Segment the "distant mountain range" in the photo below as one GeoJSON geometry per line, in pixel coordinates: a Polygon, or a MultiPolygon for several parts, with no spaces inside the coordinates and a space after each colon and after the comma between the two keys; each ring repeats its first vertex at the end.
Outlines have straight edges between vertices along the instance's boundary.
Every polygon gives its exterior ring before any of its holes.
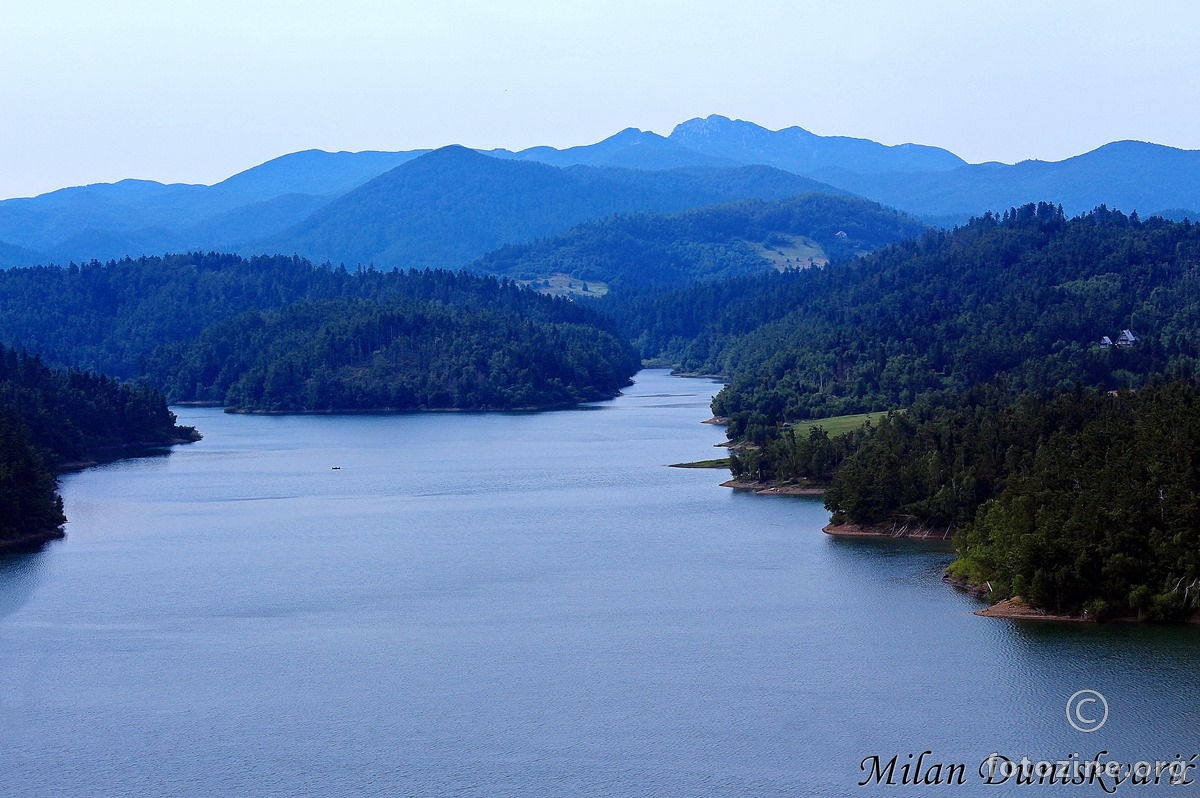
{"type": "Polygon", "coordinates": [[[1200,151],[1182,150],[1143,142],[1123,141],[1110,143],[1088,153],[1057,162],[1029,160],[1013,165],[993,163],[970,165],[942,172],[853,174],[822,171],[819,176],[830,183],[926,218],[939,216],[958,223],[983,210],[1001,210],[1043,200],[1062,205],[1071,216],[1105,205],[1127,212],[1137,211],[1144,216],[1159,214],[1181,220],[1183,215],[1200,218],[1194,210],[1200,208],[1200,151]]]}
{"type": "Polygon", "coordinates": [[[504,244],[553,235],[585,220],[638,211],[668,212],[748,198],[779,199],[809,192],[845,193],[828,185],[768,166],[699,167],[649,171],[578,165],[561,168],[541,163],[497,159],[460,147],[447,147],[414,159],[341,196],[308,216],[305,220],[252,248],[299,253],[319,262],[371,263],[386,267],[458,267],[504,244]]]}
{"type": "Polygon", "coordinates": [[[941,224],[956,224],[976,214],[1037,201],[1059,202],[1070,215],[1104,204],[1144,215],[1193,216],[1200,205],[1200,152],[1138,142],[1116,142],[1065,161],[971,164],[943,149],[913,144],[888,146],[864,139],[818,136],[796,126],[773,132],[750,122],[711,116],[682,123],[667,137],[630,128],[595,144],[559,150],[549,147],[474,153],[458,147],[433,151],[334,153],[307,151],[281,156],[210,187],[131,180],[65,189],[36,197],[0,201],[0,267],[202,249],[245,253],[280,252],[351,264],[373,262],[377,266],[459,266],[500,245],[559,233],[584,220],[633,211],[669,212],[740,199],[773,199],[815,191],[837,194],[851,192],[941,224]]]}

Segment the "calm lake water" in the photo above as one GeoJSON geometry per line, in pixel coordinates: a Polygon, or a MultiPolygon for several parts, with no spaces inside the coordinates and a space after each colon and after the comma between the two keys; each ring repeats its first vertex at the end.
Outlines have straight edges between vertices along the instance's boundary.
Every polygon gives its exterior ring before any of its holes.
{"type": "MultiPolygon", "coordinates": [[[[1186,758],[1200,751],[1200,635],[1196,629],[1026,625],[972,616],[979,604],[939,581],[950,555],[909,544],[834,540],[819,531],[828,518],[819,499],[747,496],[720,487],[721,471],[669,469],[668,463],[712,457],[723,431],[701,423],[716,385],[646,370],[623,397],[574,412],[318,417],[229,416],[208,408],[179,411],[207,437],[163,456],[119,462],[62,478],[69,537],[34,555],[0,560],[0,796],[812,796],[941,791],[967,795],[1103,794],[1099,788],[982,786],[978,766],[990,753],[1054,760],[1104,751],[1120,761],[1186,758]],[[920,755],[967,766],[964,787],[858,787],[863,758],[920,755]],[[1084,735],[1067,725],[1065,701],[1087,687],[1107,697],[1111,715],[1102,730],[1084,735]]],[[[1120,793],[1163,791],[1124,785],[1120,793]]]]}

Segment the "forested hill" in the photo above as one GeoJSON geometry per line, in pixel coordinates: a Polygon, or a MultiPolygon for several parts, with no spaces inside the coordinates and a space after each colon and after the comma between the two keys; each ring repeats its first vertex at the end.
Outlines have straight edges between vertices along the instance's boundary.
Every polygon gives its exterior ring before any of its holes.
{"type": "Polygon", "coordinates": [[[562,169],[538,163],[495,159],[461,147],[446,147],[405,163],[333,201],[296,226],[279,235],[251,245],[256,250],[297,252],[315,260],[376,265],[381,268],[461,267],[500,245],[556,234],[585,220],[638,211],[672,212],[710,204],[748,198],[777,199],[813,191],[845,194],[825,184],[766,166],[742,166],[724,169],[700,168],[652,171],[576,166],[562,169]]]}
{"type": "Polygon", "coordinates": [[[39,353],[51,365],[80,367],[125,379],[137,378],[149,354],[163,344],[196,337],[207,325],[246,311],[274,308],[296,301],[346,296],[382,297],[387,279],[380,273],[352,276],[343,270],[317,268],[300,258],[276,256],[245,259],[235,255],[187,253],[62,267],[43,266],[0,271],[0,339],[39,353]]]}
{"type": "MultiPolygon", "coordinates": [[[[501,309],[471,309],[430,302],[343,300],[291,304],[277,311],[251,312],[208,327],[197,339],[163,347],[150,360],[146,377],[176,400],[216,400],[231,409],[285,412],[439,409],[535,409],[561,407],[615,396],[641,365],[634,352],[622,338],[589,323],[535,320],[534,315],[501,309]]],[[[532,295],[511,285],[506,291],[532,295]]],[[[566,299],[544,301],[568,306],[566,299]]]]}
{"type": "Polygon", "coordinates": [[[600,283],[612,290],[643,286],[678,286],[787,268],[804,268],[850,257],[920,233],[925,227],[919,222],[866,200],[826,194],[807,194],[782,200],[751,200],[706,207],[669,215],[651,213],[615,216],[582,224],[561,235],[524,244],[508,245],[472,263],[471,270],[531,280],[564,274],[580,280],[600,283]]]}
{"type": "Polygon", "coordinates": [[[167,392],[173,401],[198,400],[224,402],[241,409],[302,411],[372,409],[551,407],[615,395],[639,366],[636,355],[607,318],[574,302],[543,296],[495,278],[445,271],[378,272],[316,266],[297,258],[253,258],[199,253],[60,268],[41,267],[0,272],[0,335],[57,363],[73,364],[143,381],[167,392]]]}
{"type": "Polygon", "coordinates": [[[1138,383],[1143,375],[1194,362],[1200,351],[1200,227],[1156,219],[1144,220],[1103,209],[1069,220],[1055,207],[1043,204],[979,218],[952,232],[929,232],[840,267],[747,279],[715,287],[701,286],[618,309],[622,323],[664,347],[675,338],[676,359],[682,367],[730,373],[733,381],[718,397],[713,409],[732,418],[731,434],[765,434],[779,422],[909,406],[920,396],[943,390],[962,390],[1003,373],[1016,390],[1082,383],[1109,388],[1138,383]],[[1139,340],[1132,349],[1101,349],[1097,342],[1130,327],[1139,340]]]}
{"type": "Polygon", "coordinates": [[[1200,426],[1200,227],[1100,210],[1068,220],[1057,207],[1043,204],[979,218],[950,233],[932,232],[840,266],[700,286],[612,305],[623,324],[642,332],[641,346],[665,345],[686,367],[729,372],[733,379],[713,403],[714,413],[730,416],[729,433],[759,445],[731,458],[735,474],[771,480],[805,479],[831,483],[824,498],[836,521],[882,530],[922,528],[955,535],[959,556],[952,573],[997,600],[1018,595],[1034,607],[1092,617],[1134,616],[1152,621],[1192,617],[1199,607],[1200,460],[1195,457],[1200,426]],[[836,438],[797,422],[858,411],[894,409],[884,420],[836,438]],[[1133,346],[1102,346],[1131,329],[1133,346]]]}
{"type": "MultiPolygon", "coordinates": [[[[1135,391],[1090,390],[1080,387],[1015,395],[1002,381],[973,388],[962,395],[923,402],[836,442],[843,458],[825,498],[837,522],[929,528],[954,532],[959,555],[951,574],[996,600],[1019,596],[1034,607],[1098,618],[1135,615],[1149,621],[1190,617],[1200,605],[1200,457],[1200,394],[1194,377],[1152,382],[1135,391]]],[[[770,468],[793,462],[800,449],[785,438],[768,445],[770,468]]]]}
{"type": "Polygon", "coordinates": [[[0,552],[21,544],[33,544],[59,535],[58,529],[64,521],[51,470],[69,461],[79,461],[101,452],[195,440],[195,430],[178,426],[162,395],[148,389],[120,384],[108,378],[76,370],[52,370],[35,357],[0,344],[0,552]]]}
{"type": "Polygon", "coordinates": [[[50,369],[37,357],[0,344],[0,406],[20,421],[29,432],[33,443],[50,458],[51,465],[80,460],[101,450],[157,445],[193,439],[194,430],[175,426],[175,415],[170,412],[162,395],[151,389],[118,382],[108,377],[75,369],[50,369]]]}

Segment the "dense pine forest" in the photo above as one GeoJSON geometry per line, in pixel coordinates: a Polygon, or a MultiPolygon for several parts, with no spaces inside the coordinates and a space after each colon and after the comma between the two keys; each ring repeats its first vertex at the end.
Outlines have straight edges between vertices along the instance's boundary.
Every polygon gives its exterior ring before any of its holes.
{"type": "Polygon", "coordinates": [[[1186,617],[1196,609],[1200,564],[1196,558],[1200,494],[1200,403],[1197,399],[1200,350],[1200,228],[1101,209],[1074,219],[1043,203],[980,218],[953,232],[931,232],[838,267],[732,281],[612,304],[621,323],[685,367],[730,373],[730,383],[714,401],[714,412],[730,416],[729,434],[751,446],[731,458],[734,475],[770,480],[827,482],[826,501],[836,523],[936,530],[954,536],[959,554],[952,575],[997,599],[1019,595],[1035,606],[1063,613],[1165,620],[1186,617]],[[884,420],[837,437],[803,424],[806,419],[890,408],[884,420]],[[1136,330],[1132,347],[1101,344],[1126,329],[1136,330]]]}
{"type": "Polygon", "coordinates": [[[1200,227],[1153,218],[1145,221],[1103,208],[1070,220],[1056,207],[1042,203],[979,218],[952,232],[932,231],[835,268],[801,270],[610,301],[612,313],[647,355],[663,354],[684,370],[728,374],[732,380],[713,405],[716,414],[730,417],[730,434],[761,442],[781,423],[842,414],[907,407],[925,395],[965,389],[1004,374],[1015,391],[1074,384],[1112,388],[1137,385],[1148,376],[1193,363],[1200,354],[1200,227]],[[1128,349],[1101,349],[1099,340],[1134,328],[1138,345],[1128,349]]]}
{"type": "Polygon", "coordinates": [[[351,276],[343,270],[313,268],[303,259],[279,256],[244,259],[236,255],[191,253],[116,261],[0,270],[0,339],[39,353],[49,364],[90,369],[119,378],[136,379],[150,354],[161,345],[194,337],[213,322],[250,310],[270,309],[301,300],[333,298],[357,290],[356,296],[381,296],[384,290],[380,273],[351,276]]]}
{"type": "MultiPolygon", "coordinates": [[[[1077,388],[1015,395],[998,382],[973,388],[955,401],[922,401],[902,413],[891,413],[879,424],[837,439],[841,459],[825,498],[836,523],[908,525],[954,531],[958,557],[950,574],[998,600],[1018,595],[1038,608],[1092,617],[1133,616],[1150,620],[1175,620],[1195,612],[1200,596],[1200,390],[1194,379],[1176,379],[1113,392],[1077,388]]],[[[768,457],[786,474],[790,461],[777,455],[790,449],[784,438],[768,447],[768,457]]]]}
{"type": "Polygon", "coordinates": [[[42,454],[33,443],[27,430],[19,418],[6,408],[0,411],[0,554],[13,550],[35,546],[61,535],[61,527],[65,522],[61,499],[57,496],[55,480],[42,454]]]}
{"type": "Polygon", "coordinates": [[[636,355],[620,337],[613,322],[580,304],[544,296],[496,278],[440,270],[382,272],[364,268],[353,272],[289,257],[243,257],[197,253],[73,266],[0,271],[0,336],[41,353],[49,362],[80,366],[139,381],[167,393],[172,401],[209,400],[241,409],[288,411],[443,408],[516,408],[556,406],[615,395],[639,366],[636,355]]]}
{"type": "Polygon", "coordinates": [[[614,396],[640,366],[629,345],[614,334],[583,323],[537,321],[529,315],[499,310],[472,310],[401,300],[384,303],[349,300],[296,303],[275,311],[249,312],[209,327],[194,340],[157,349],[146,368],[147,378],[177,400],[216,401],[231,409],[300,412],[348,410],[475,409],[511,409],[561,407],[614,396]]]}
{"type": "Polygon", "coordinates": [[[803,268],[830,260],[841,261],[924,231],[923,223],[864,199],[826,194],[807,194],[778,201],[752,200],[713,206],[667,215],[651,213],[616,216],[585,223],[558,236],[524,244],[506,246],[472,263],[472,270],[532,280],[559,273],[606,284],[620,292],[648,288],[678,287],[768,272],[773,268],[803,268]]]}
{"type": "Polygon", "coordinates": [[[52,472],[63,465],[104,453],[196,439],[196,430],[178,426],[162,395],[147,388],[118,383],[109,378],[73,369],[50,369],[35,356],[0,345],[0,550],[52,538],[64,521],[52,472]]]}

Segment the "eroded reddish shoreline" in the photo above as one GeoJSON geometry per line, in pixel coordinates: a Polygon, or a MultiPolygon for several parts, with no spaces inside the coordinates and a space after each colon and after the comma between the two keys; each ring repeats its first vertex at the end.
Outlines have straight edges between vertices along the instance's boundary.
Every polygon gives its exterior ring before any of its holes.
{"type": "Polygon", "coordinates": [[[862,524],[844,521],[839,523],[831,523],[823,528],[823,532],[835,537],[860,538],[884,538],[930,540],[950,542],[956,531],[953,526],[941,527],[933,527],[915,522],[905,522],[897,521],[868,524],[862,524]]]}
{"type": "Polygon", "coordinates": [[[737,490],[750,490],[759,495],[781,495],[820,496],[824,495],[825,490],[824,486],[816,484],[767,482],[747,479],[733,479],[719,484],[723,487],[727,487],[737,490]]]}

